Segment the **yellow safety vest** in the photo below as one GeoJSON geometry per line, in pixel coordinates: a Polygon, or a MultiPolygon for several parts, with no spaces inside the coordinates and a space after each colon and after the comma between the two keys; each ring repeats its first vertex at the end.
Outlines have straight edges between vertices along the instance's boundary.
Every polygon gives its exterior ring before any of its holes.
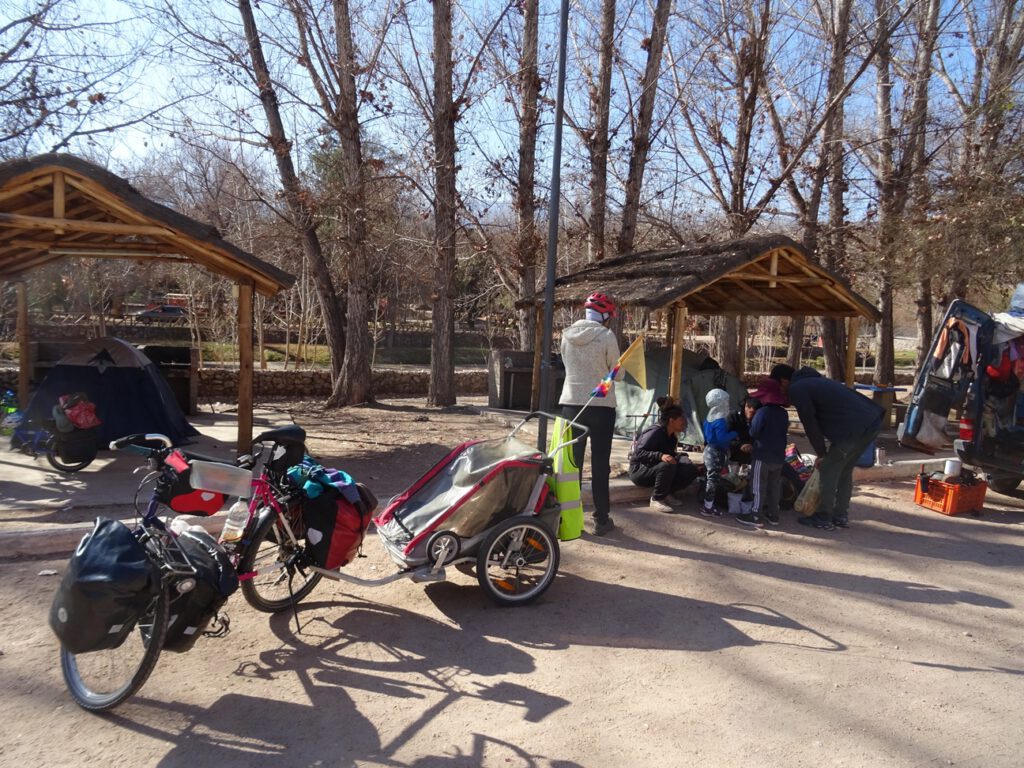
{"type": "Polygon", "coordinates": [[[557,445],[572,439],[572,430],[568,423],[561,417],[555,419],[554,426],[548,446],[548,454],[553,460],[553,475],[546,480],[559,503],[561,512],[558,538],[563,541],[573,540],[581,536],[584,525],[584,518],[581,494],[581,486],[579,470],[574,461],[572,444],[565,445],[554,454],[557,445]]]}

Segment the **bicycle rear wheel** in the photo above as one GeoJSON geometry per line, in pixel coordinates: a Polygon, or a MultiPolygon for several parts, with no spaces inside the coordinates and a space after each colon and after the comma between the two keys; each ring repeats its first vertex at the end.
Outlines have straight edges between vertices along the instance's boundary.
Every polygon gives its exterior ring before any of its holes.
{"type": "Polygon", "coordinates": [[[248,603],[262,612],[274,613],[287,609],[307,596],[321,580],[321,574],[311,571],[305,563],[302,544],[292,538],[280,523],[277,515],[273,515],[260,525],[239,564],[238,569],[241,579],[241,590],[248,603]]]}
{"type": "Polygon", "coordinates": [[[73,473],[85,468],[92,463],[94,457],[78,462],[71,462],[65,463],[59,458],[58,449],[55,441],[51,441],[48,445],[46,451],[46,457],[48,462],[53,468],[65,473],[73,473]]]}
{"type": "Polygon", "coordinates": [[[166,589],[161,589],[135,627],[121,645],[112,649],[73,654],[62,647],[60,651],[61,669],[68,689],[77,704],[89,711],[106,711],[119,705],[141,688],[154,669],[162,649],[168,624],[168,594],[166,589]]]}

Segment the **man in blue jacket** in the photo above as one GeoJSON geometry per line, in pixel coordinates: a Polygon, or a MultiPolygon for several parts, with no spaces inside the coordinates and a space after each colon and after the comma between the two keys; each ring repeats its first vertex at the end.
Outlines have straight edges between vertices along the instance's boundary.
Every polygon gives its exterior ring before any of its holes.
{"type": "Polygon", "coordinates": [[[853,487],[853,472],[857,460],[879,435],[884,408],[841,383],[824,377],[817,370],[806,366],[797,371],[785,364],[778,364],[771,370],[770,377],[779,381],[791,404],[795,407],[808,439],[818,458],[815,466],[820,473],[821,500],[814,516],[800,519],[800,523],[824,530],[848,527],[849,506],[853,487]]]}

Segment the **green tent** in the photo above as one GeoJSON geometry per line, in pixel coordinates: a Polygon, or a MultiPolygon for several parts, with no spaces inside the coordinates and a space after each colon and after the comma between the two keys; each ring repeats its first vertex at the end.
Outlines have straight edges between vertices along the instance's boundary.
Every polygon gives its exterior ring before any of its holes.
{"type": "MultiPolygon", "coordinates": [[[[742,400],[747,394],[747,390],[740,379],[720,368],[714,360],[704,355],[684,349],[682,363],[681,404],[687,417],[686,433],[680,436],[680,442],[703,446],[704,441],[702,426],[708,410],[705,398],[708,391],[719,387],[730,394],[731,410],[738,409],[742,400]]],[[[631,438],[657,419],[656,397],[668,392],[671,362],[670,349],[658,348],[645,352],[647,389],[643,389],[629,376],[616,382],[616,432],[631,438]]]]}

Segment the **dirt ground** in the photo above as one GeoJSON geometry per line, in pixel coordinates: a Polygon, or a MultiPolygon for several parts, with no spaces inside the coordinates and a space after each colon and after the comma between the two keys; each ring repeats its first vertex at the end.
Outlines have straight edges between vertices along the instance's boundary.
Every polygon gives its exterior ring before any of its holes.
{"type": "MultiPolygon", "coordinates": [[[[1024,499],[990,495],[983,515],[948,518],[913,505],[911,481],[859,486],[849,530],[826,533],[798,526],[790,515],[778,529],[750,533],[729,521],[651,512],[642,506],[617,506],[612,513],[621,529],[602,540],[589,535],[563,545],[559,577],[537,605],[502,610],[489,602],[472,577],[453,572],[448,582],[423,586],[406,580],[371,589],[325,581],[301,607],[298,616],[257,614],[238,594],[227,605],[232,631],[222,639],[202,638],[189,654],[165,653],[141,693],[110,715],[96,717],[76,708],[64,688],[46,615],[64,560],[19,560],[0,563],[0,604],[8,605],[0,645],[0,764],[27,768],[88,765],[267,767],[328,766],[570,768],[656,766],[1015,767],[1024,763],[1020,707],[1024,699],[1024,549],[1021,545],[1024,499]]],[[[291,414],[310,432],[312,452],[369,484],[384,499],[401,490],[461,440],[506,432],[502,424],[461,407],[444,413],[415,401],[324,414],[311,404],[291,403],[291,414]]],[[[351,572],[376,579],[394,568],[372,534],[351,572]]]]}

